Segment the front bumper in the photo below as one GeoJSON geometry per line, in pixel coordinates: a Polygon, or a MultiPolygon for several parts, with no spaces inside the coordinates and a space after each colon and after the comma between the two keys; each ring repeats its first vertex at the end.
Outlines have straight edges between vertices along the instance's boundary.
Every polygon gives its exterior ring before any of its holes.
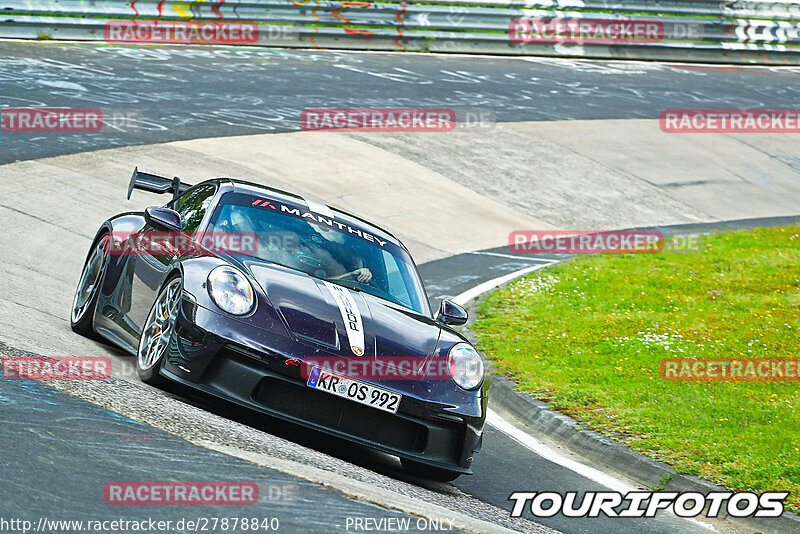
{"type": "Polygon", "coordinates": [[[404,395],[397,413],[393,414],[307,387],[299,367],[286,362],[308,350],[286,335],[253,327],[224,314],[210,311],[184,298],[175,331],[160,372],[168,379],[271,416],[286,420],[398,456],[459,473],[470,474],[474,454],[479,449],[486,411],[486,395],[464,395],[460,402],[454,403],[452,395],[446,397],[447,402],[440,402],[418,393],[431,390],[430,384],[404,384],[404,390],[388,387],[404,395]]]}

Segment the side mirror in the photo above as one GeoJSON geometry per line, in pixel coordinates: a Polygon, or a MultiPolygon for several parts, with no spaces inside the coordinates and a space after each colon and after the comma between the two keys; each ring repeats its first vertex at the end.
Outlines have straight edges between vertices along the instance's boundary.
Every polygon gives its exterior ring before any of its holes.
{"type": "Polygon", "coordinates": [[[436,320],[441,323],[449,325],[462,325],[466,323],[468,319],[468,313],[464,308],[452,301],[448,300],[443,300],[438,311],[436,320]]]}
{"type": "Polygon", "coordinates": [[[181,215],[176,211],[171,209],[159,207],[149,207],[145,209],[145,219],[148,224],[162,230],[173,231],[179,232],[181,229],[181,215]]]}

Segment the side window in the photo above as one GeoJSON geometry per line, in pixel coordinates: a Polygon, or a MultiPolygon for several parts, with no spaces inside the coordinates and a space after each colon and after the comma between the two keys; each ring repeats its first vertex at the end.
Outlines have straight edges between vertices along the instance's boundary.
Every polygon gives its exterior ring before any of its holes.
{"type": "Polygon", "coordinates": [[[382,252],[385,265],[388,283],[388,292],[396,298],[406,305],[411,306],[412,302],[408,289],[399,266],[395,257],[391,254],[384,250],[382,252]]]}
{"type": "Polygon", "coordinates": [[[192,233],[197,230],[216,191],[216,185],[212,184],[208,184],[199,186],[189,190],[177,200],[177,211],[180,213],[182,222],[182,230],[187,233],[192,233]]]}

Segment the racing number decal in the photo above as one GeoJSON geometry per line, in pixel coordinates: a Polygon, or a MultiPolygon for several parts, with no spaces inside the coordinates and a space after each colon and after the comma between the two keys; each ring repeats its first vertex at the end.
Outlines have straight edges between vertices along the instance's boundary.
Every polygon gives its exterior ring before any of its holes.
{"type": "Polygon", "coordinates": [[[365,349],[364,333],[361,314],[351,293],[345,288],[331,283],[327,281],[322,281],[329,290],[337,304],[343,320],[352,352],[358,356],[363,356],[365,349]]]}

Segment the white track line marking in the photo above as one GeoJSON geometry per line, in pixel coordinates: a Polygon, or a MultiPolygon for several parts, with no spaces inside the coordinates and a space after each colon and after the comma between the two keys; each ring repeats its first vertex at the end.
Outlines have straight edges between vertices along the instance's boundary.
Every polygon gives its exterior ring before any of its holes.
{"type": "Polygon", "coordinates": [[[542,258],[532,257],[527,257],[523,255],[516,255],[479,251],[470,251],[463,254],[478,255],[483,255],[496,257],[500,257],[524,261],[548,262],[550,263],[555,260],[542,258]]]}
{"type": "MultiPolygon", "coordinates": [[[[527,448],[546,459],[573,471],[610,489],[624,493],[635,490],[636,488],[600,471],[565,456],[507,421],[494,411],[489,409],[487,415],[487,421],[493,426],[511,437],[527,448]]],[[[531,272],[556,263],[558,261],[552,261],[546,264],[528,267],[488,281],[460,294],[452,299],[457,303],[463,305],[470,300],[500,285],[531,272]]]]}
{"type": "Polygon", "coordinates": [[[313,466],[286,459],[227,446],[213,441],[198,439],[191,442],[206,448],[303,479],[322,486],[331,488],[353,498],[374,504],[387,509],[392,509],[417,516],[439,521],[446,520],[451,529],[456,529],[477,534],[515,534],[513,530],[431,503],[365,482],[313,466]]]}
{"type": "MultiPolygon", "coordinates": [[[[487,409],[487,422],[539,456],[574,472],[607,488],[624,494],[637,488],[610,475],[588,465],[568,457],[524,431],[516,427],[492,410],[487,409]]],[[[528,273],[560,262],[558,261],[551,262],[522,269],[500,277],[490,280],[460,294],[452,299],[456,303],[463,305],[472,299],[503,284],[528,273]]],[[[713,532],[718,532],[714,526],[697,519],[689,518],[680,518],[713,532]]],[[[665,510],[676,516],[671,507],[665,510]]]]}
{"type": "Polygon", "coordinates": [[[623,494],[638,489],[633,486],[623,482],[609,475],[566,456],[513,425],[491,409],[488,409],[487,420],[492,426],[506,434],[524,446],[543,458],[566,468],[605,487],[623,494]]]}
{"type": "Polygon", "coordinates": [[[463,306],[472,299],[496,287],[521,276],[530,272],[558,263],[558,261],[550,261],[547,263],[528,267],[497,278],[490,280],[460,294],[451,300],[463,306]]]}

